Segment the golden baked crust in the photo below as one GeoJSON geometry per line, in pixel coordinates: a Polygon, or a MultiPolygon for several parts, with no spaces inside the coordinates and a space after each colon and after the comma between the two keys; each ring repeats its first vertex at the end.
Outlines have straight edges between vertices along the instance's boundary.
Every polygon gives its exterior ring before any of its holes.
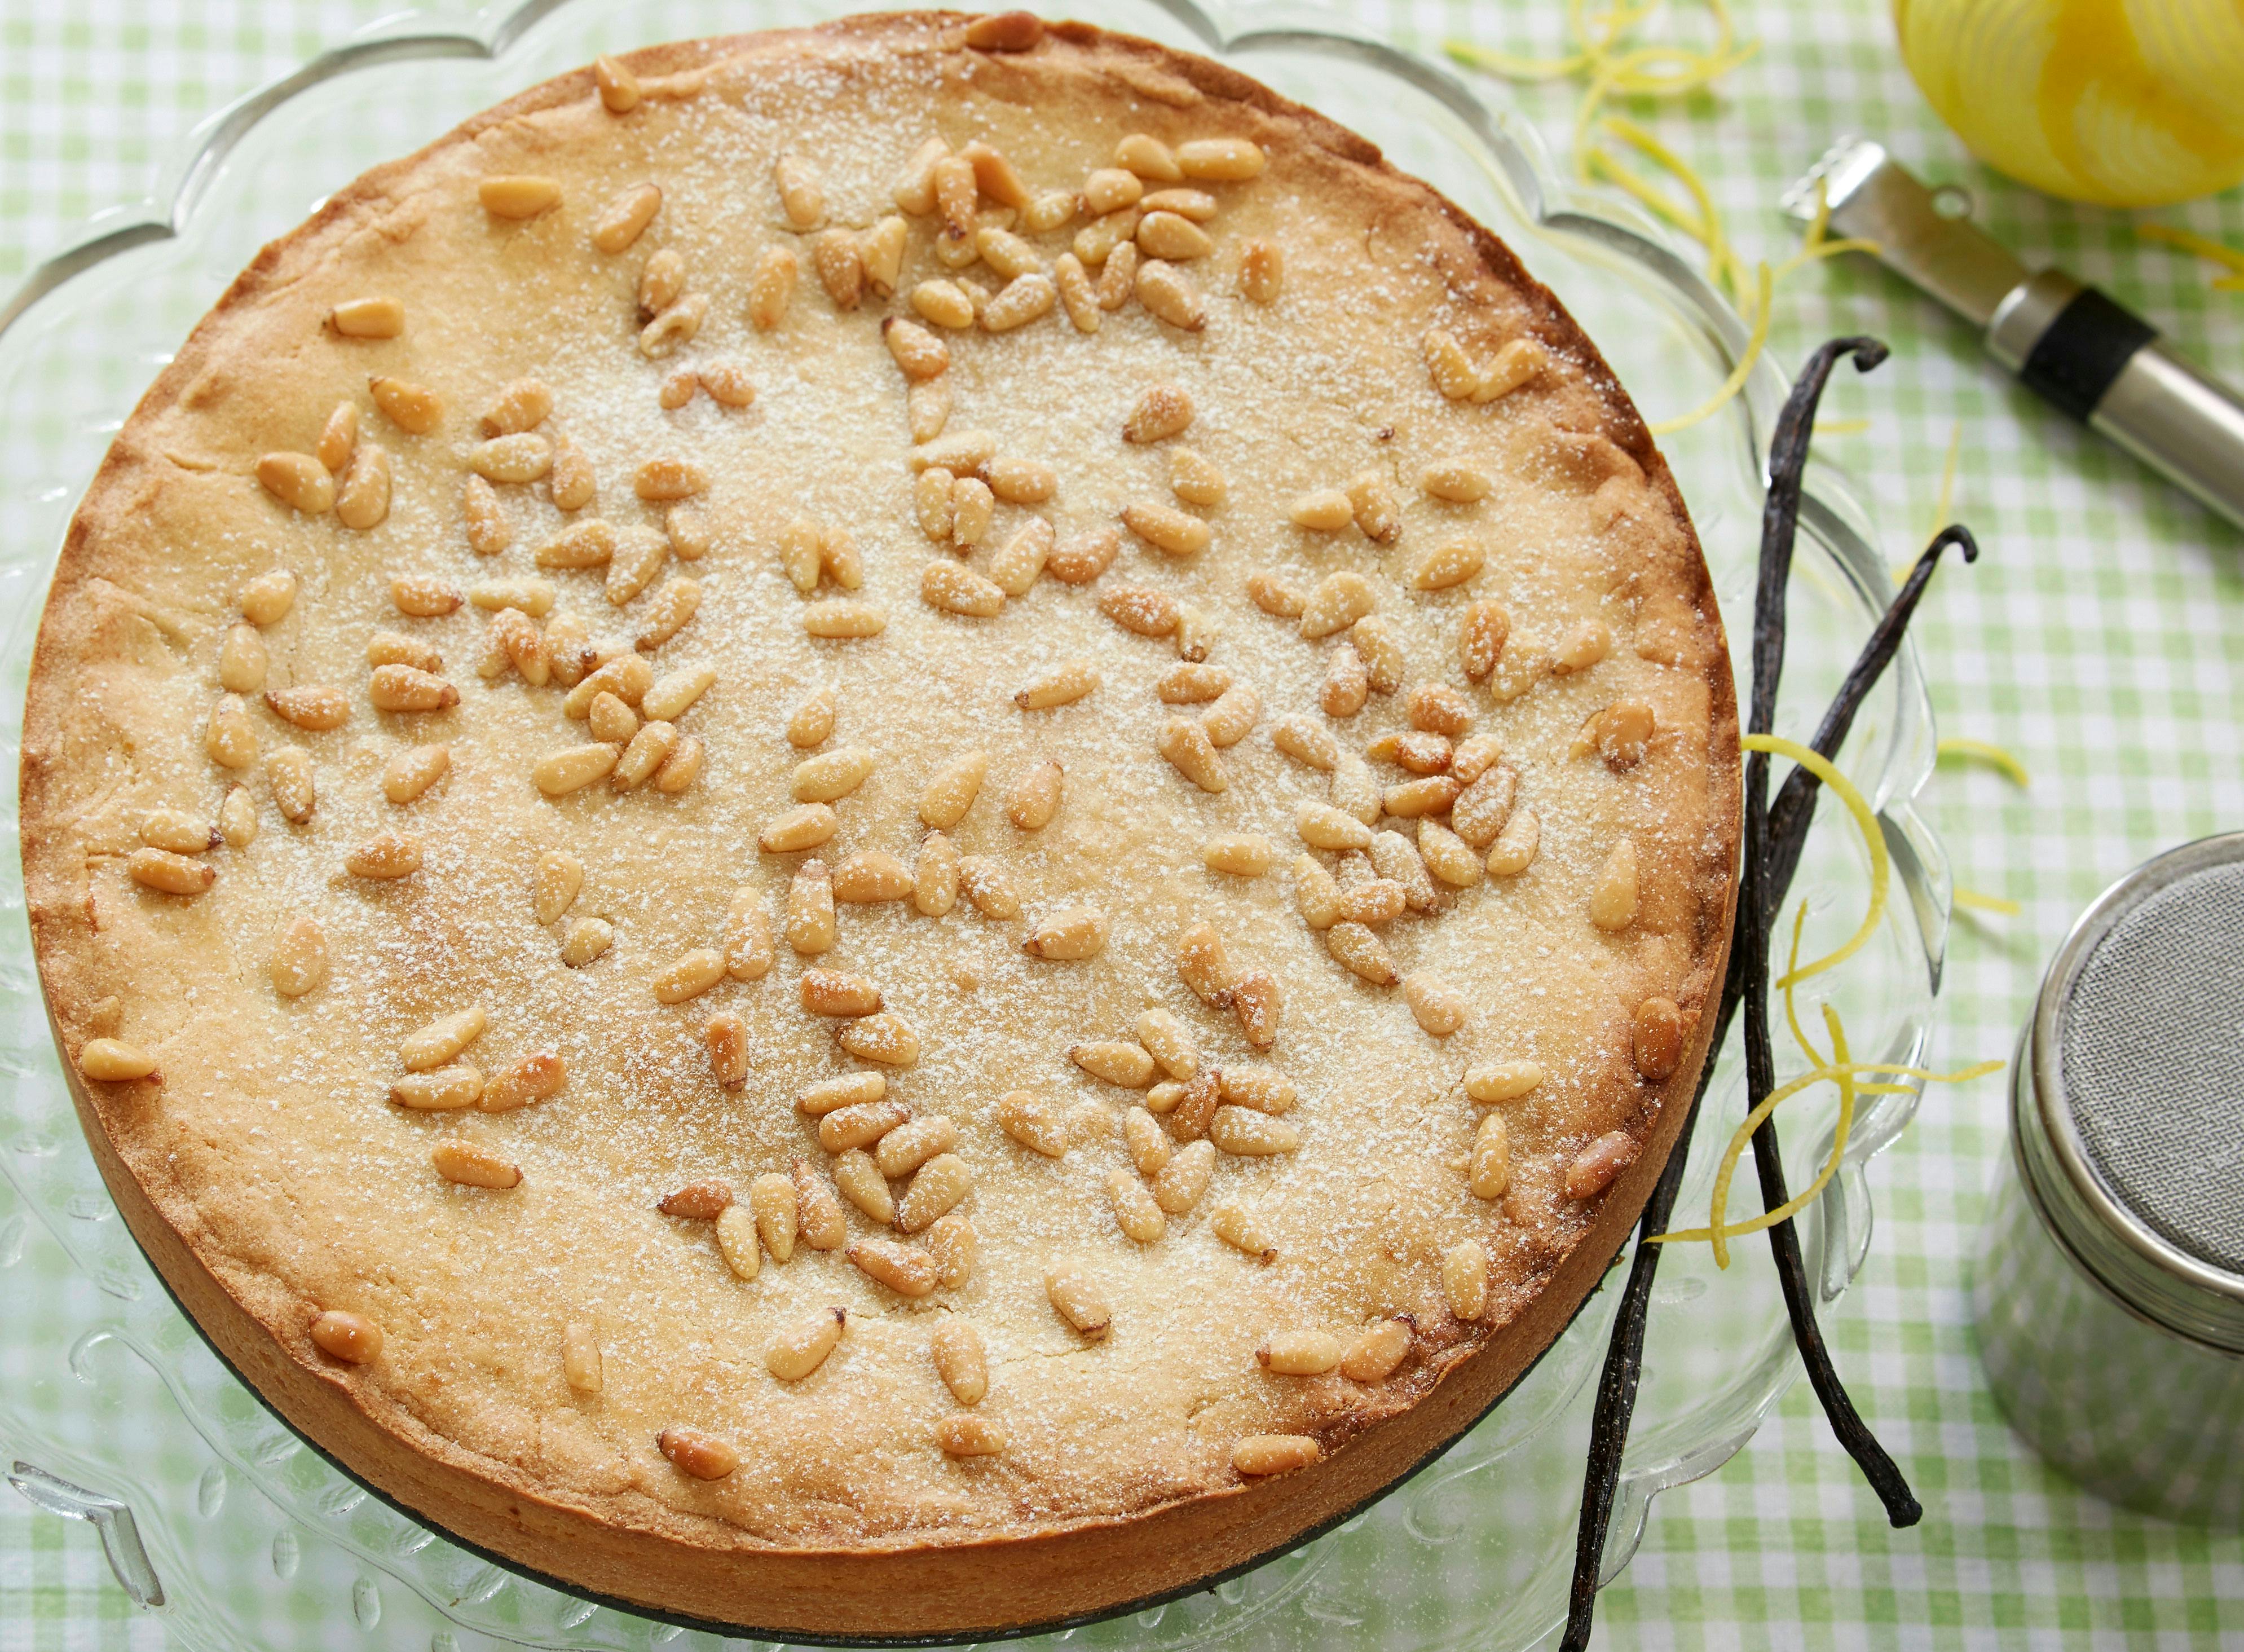
{"type": "MultiPolygon", "coordinates": [[[[22,814],[35,944],[62,1047],[116,1036],[156,1056],[161,1081],[82,1085],[105,1168],[308,1377],[406,1449],[510,1503],[698,1549],[909,1552],[1063,1533],[1236,1493],[1234,1450],[1255,1435],[1306,1436],[1328,1458],[1484,1351],[1517,1369],[1538,1351],[1596,1276],[1578,1247],[1609,1251],[1665,1152],[1645,1154],[1604,1192],[1569,1196],[1576,1160],[1665,1145],[1700,1056],[1727,931],[1737,831],[1737,725],[1720,622],[1680,494],[1642,424],[1592,346],[1497,241],[1343,129],[1215,64],[1077,24],[999,54],[966,44],[963,18],[924,13],[652,49],[630,59],[645,99],[628,114],[605,109],[589,71],[551,81],[375,172],[267,248],[203,322],[125,426],[75,519],[51,588],[25,714],[22,814]],[[829,224],[865,230],[893,211],[889,191],[924,138],[981,139],[1010,158],[1032,192],[1078,187],[1120,137],[1247,138],[1267,158],[1260,178],[1203,187],[1213,254],[1181,266],[1206,321],[1197,331],[1159,321],[1135,301],[1079,332],[1062,306],[1012,332],[947,334],[950,436],[1052,467],[1047,504],[1002,502],[989,537],[963,559],[929,540],[916,511],[904,380],[875,323],[943,267],[913,216],[896,296],[831,299],[772,186],[773,161],[799,149],[822,185],[829,224]],[[1384,931],[1403,970],[1458,989],[1470,1020],[1431,1037],[1395,989],[1350,974],[1296,910],[1294,809],[1327,781],[1273,744],[1281,719],[1302,717],[1346,749],[1406,728],[1408,686],[1461,690],[1542,827],[1526,870],[1400,917],[1384,931]],[[870,978],[918,1034],[917,1064],[889,1071],[892,1096],[956,1126],[979,1256],[957,1287],[907,1298],[854,1268],[841,1249],[729,1270],[706,1222],[655,1207],[681,1185],[833,1162],[793,1103],[811,1081],[873,1066],[835,1049],[796,978],[828,966],[870,978]],[[839,833],[813,854],[884,850],[909,865],[923,832],[922,789],[969,749],[990,755],[983,796],[951,835],[1004,868],[1022,916],[916,911],[912,899],[842,907],[834,951],[659,1002],[655,978],[682,953],[721,945],[729,899],[756,884],[779,928],[804,855],[758,853],[757,836],[791,804],[790,712],[830,687],[837,727],[821,749],[863,748],[870,776],[835,803],[839,833]],[[660,675],[706,663],[715,685],[674,720],[705,763],[686,789],[545,796],[531,781],[535,759],[588,739],[557,685],[477,674],[490,615],[405,616],[392,603],[396,576],[461,587],[535,575],[660,675]],[[1148,1245],[1119,1231],[1108,1179],[1135,1180],[1122,1114],[1140,1100],[1067,1060],[1075,1043],[1128,1039],[1148,1008],[1187,1027],[1206,1065],[1283,1071],[1298,1092],[1294,1151],[1218,1158],[1212,1187],[1148,1245]],[[1261,699],[1259,726],[1218,756],[1220,794],[1157,753],[1171,718],[1153,685],[1178,662],[1173,641],[1123,630],[1100,606],[1118,586],[1166,592],[1221,623],[1207,658],[1261,699]],[[598,500],[576,512],[503,484],[511,547],[487,558],[461,525],[477,419],[510,382],[534,375],[555,398],[542,431],[587,457],[598,500]],[[1064,550],[1135,504],[1184,510],[1212,530],[1206,549],[1178,558],[1134,535],[1087,585],[1038,579],[990,618],[936,612],[921,595],[931,561],[988,571],[1032,517],[1064,550]],[[533,565],[536,550],[582,518],[661,527],[665,504],[632,497],[645,461],[683,457],[701,468],[709,550],[612,606],[598,570],[533,565]],[[260,768],[231,772],[206,755],[220,654],[253,578],[287,566],[300,580],[293,610],[261,632],[272,687],[333,685],[348,721],[325,732],[275,716],[252,696],[260,768]],[[1363,574],[1408,669],[1402,689],[1335,720],[1317,708],[1339,636],[1260,612],[1245,593],[1258,572],[1306,591],[1342,571],[1363,574]],[[494,1072],[551,1051],[565,1087],[505,1114],[417,1113],[388,1100],[407,1035],[480,1004],[490,1029],[466,1053],[494,1072]],[[255,474],[274,450],[311,453],[341,401],[358,406],[360,440],[384,450],[394,479],[387,516],[367,531],[280,504],[255,474]],[[261,827],[246,845],[186,857],[216,868],[208,893],[166,894],[134,882],[144,821],[157,808],[215,821],[238,781],[261,827]],[[1202,1002],[1179,978],[1179,938],[1206,922],[1283,990],[1274,1047],[1249,1043],[1247,1020],[1202,1002]],[[1272,1337],[1402,1318],[1409,1351],[1384,1380],[1262,1371],[1272,1337]],[[1511,1184],[1475,1197],[1464,1073],[1531,1059],[1547,1075],[1506,1120],[1511,1184]],[[368,639],[404,633],[442,654],[458,704],[425,714],[373,710],[368,639]],[[639,349],[635,295],[659,249],[682,255],[687,292],[708,299],[687,343],[657,361],[639,349]],[[1399,512],[1400,538],[1294,527],[1298,496],[1375,472],[1399,512]],[[1535,341],[1541,369],[1508,395],[1447,398],[1429,374],[1430,328],[1484,370],[1510,341],[1535,341]],[[784,568],[789,524],[847,530],[862,562],[862,590],[799,592],[784,568]],[[989,1396],[963,1408],[936,1373],[936,1326],[971,1318],[988,1346],[989,1396]],[[847,1309],[841,1348],[813,1376],[782,1382],[766,1351],[807,1314],[847,1309]],[[1088,1340],[1054,1310],[1047,1270],[1069,1259],[1099,1284],[1112,1330],[1088,1340]],[[1040,1093],[1071,1132],[1065,1157],[1029,1153],[1000,1126],[1001,1098],[1040,1093]],[[1079,962],[1024,953],[1051,914],[1082,904],[1105,917],[1104,950],[1079,962]],[[329,960],[324,981],[295,998],[276,993],[269,961],[308,915],[329,960]],[[521,1168],[507,1190],[452,1186],[430,1168],[436,1143],[463,1141],[521,1168]],[[610,201],[651,179],[664,191],[652,224],[614,254],[587,243],[610,201]],[[706,393],[666,410],[658,388],[681,364],[745,369],[756,396],[735,409],[706,393]],[[560,204],[523,221],[478,203],[480,180],[531,173],[559,181],[560,204]],[[801,275],[783,322],[748,317],[759,255],[801,247],[801,275]],[[440,422],[409,434],[368,399],[369,376],[409,380],[441,397],[440,422]],[[714,1480],[686,1477],[656,1445],[690,1426],[730,1443],[740,1462],[714,1480]],[[362,1314],[384,1333],[378,1358],[329,1357],[308,1329],[328,1310],[362,1314]],[[1505,663],[1477,680],[1460,660],[1469,605],[1500,601],[1505,663]],[[541,855],[576,856],[584,893],[550,930],[531,911],[541,855]],[[317,802],[291,824],[269,796],[274,751],[309,753],[317,802]],[[1125,441],[1143,393],[1172,383],[1194,417],[1182,436],[1125,441]],[[412,802],[384,796],[397,752],[441,741],[447,776],[412,802]],[[389,339],[340,336],[329,315],[369,295],[402,301],[405,327],[389,339]],[[1064,770],[1051,823],[1012,823],[1004,795],[1039,762],[1064,770]],[[861,640],[811,638],[812,600],[864,600],[886,628],[861,640]],[[1171,450],[1188,447],[1220,473],[1220,504],[1186,510],[1169,489],[1171,450]],[[1590,918],[1614,845],[1635,854],[1638,895],[1612,931],[1590,918]],[[713,1073],[702,1029],[713,1012],[739,1018],[750,1073],[728,1088],[713,1073]],[[666,579],[690,579],[700,606],[675,635],[632,650],[666,579]],[[1205,869],[1203,845],[1260,833],[1277,865],[1242,879],[1205,869]],[[361,843],[403,833],[420,869],[395,881],[345,870],[361,843]],[[1061,707],[1024,710],[1016,690],[1087,661],[1098,686],[1061,707]],[[1461,1321],[1444,1254],[1484,1248],[1487,1306],[1461,1321]],[[1234,287],[1241,247],[1276,243],[1283,282],[1274,303],[1234,287]],[[1486,559],[1448,589],[1416,589],[1429,552],[1464,539],[1486,559]],[[1477,504],[1432,498],[1426,467],[1462,461],[1495,478],[1477,504]],[[572,1389],[564,1330],[582,1324],[602,1347],[598,1391],[572,1389]],[[1213,1213],[1240,1207],[1276,1255],[1266,1265],[1218,1237],[1213,1213]],[[989,1422],[1002,1452],[948,1457],[936,1443],[950,1419],[989,1422]],[[613,944],[581,968],[563,961],[564,932],[597,915],[613,944]],[[1580,668],[1554,675],[1533,657],[1581,646],[1580,668]],[[1617,705],[1650,709],[1640,759],[1617,705]]],[[[1030,239],[1050,263],[1083,220],[1030,239]]]]}

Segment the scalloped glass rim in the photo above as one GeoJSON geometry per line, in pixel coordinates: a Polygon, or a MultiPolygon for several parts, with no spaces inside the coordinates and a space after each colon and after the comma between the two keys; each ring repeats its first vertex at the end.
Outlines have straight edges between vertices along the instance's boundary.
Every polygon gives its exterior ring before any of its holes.
{"type": "MultiPolygon", "coordinates": [[[[360,1572],[348,1595],[362,1628],[380,1621],[383,1595],[369,1572],[394,1580],[436,1615],[438,1652],[464,1632],[509,1643],[600,1646],[667,1642],[678,1632],[525,1582],[383,1509],[297,1442],[221,1371],[164,1293],[112,1218],[93,1244],[108,1209],[75,1133],[61,1095],[20,916],[11,916],[0,980],[12,1038],[0,1048],[0,1077],[17,1085],[16,1136],[0,1154],[0,1268],[50,1242],[77,1282],[138,1310],[109,1322],[84,1311],[67,1361],[96,1410],[124,1390],[103,1349],[125,1347],[193,1427],[210,1456],[188,1500],[212,1520],[233,1475],[255,1488],[280,1519],[271,1548],[274,1574],[287,1586],[313,1545],[360,1572]],[[45,1160],[84,1161],[51,1175],[45,1160]]],[[[1342,1628],[1382,1572],[1347,1583],[1334,1547],[1393,1511],[1417,1542],[1442,1543],[1443,1531],[1527,1528],[1517,1486],[1565,1491],[1564,1546],[1450,1603],[1441,1631],[1388,1638],[1447,1646],[1457,1622],[1471,1622],[1475,1644],[1531,1645],[1558,1621],[1581,1461],[1551,1445],[1584,1416],[1586,1379],[1601,1360],[1612,1293],[1599,1292],[1508,1402],[1375,1507],[1329,1535],[1186,1600],[1087,1634],[1105,1644],[1283,1644],[1289,1634],[1342,1628]]],[[[1303,4],[1240,5],[1216,14],[1182,0],[1132,0],[1112,23],[1234,61],[1300,97],[1300,64],[1318,61],[1399,81],[1421,129],[1466,169],[1423,168],[1384,132],[1396,159],[1471,205],[1470,174],[1493,190],[1498,210],[1479,211],[1535,268],[1539,257],[1609,274],[1693,339],[1706,382],[1718,380],[1746,343],[1746,327],[1661,229],[1626,204],[1592,198],[1561,179],[1525,122],[1443,67],[1361,35],[1348,21],[1303,4]]],[[[43,336],[28,321],[79,277],[166,240],[187,252],[228,166],[253,152],[271,117],[306,94],[382,66],[450,59],[475,63],[513,89],[539,76],[512,71],[559,19],[605,19],[613,44],[682,34],[646,30],[624,0],[528,0],[482,34],[424,29],[418,13],[395,17],[204,121],[185,146],[168,200],[97,217],[85,238],[40,266],[0,310],[0,398],[43,336]]],[[[1930,701],[1913,646],[1905,647],[1845,756],[1879,811],[1902,888],[1875,960],[1879,1055],[1904,1062],[1921,1058],[1943,950],[1949,892],[1945,854],[1913,806],[1935,753],[1930,701]]],[[[1614,1516],[1605,1579],[1627,1564],[1657,1492],[1711,1472],[1742,1446],[1794,1375],[1794,1355],[1780,1312],[1767,1312],[1707,1370],[1691,1371],[1693,1341],[1652,1326],[1646,1385],[1614,1516]]],[[[1816,616],[1866,627],[1891,592],[1867,513],[1839,475],[1818,463],[1803,504],[1801,581],[1816,616]]],[[[174,1590],[164,1615],[188,1643],[240,1643],[240,1624],[198,1615],[195,1536],[122,1464],[25,1425],[0,1393],[0,1439],[59,1471],[141,1502],[145,1529],[174,1590]]],[[[1858,1118],[1840,1175],[1816,1203],[1803,1236],[1827,1304],[1840,1299],[1866,1252],[1872,1213],[1862,1168],[1907,1125],[1917,1099],[1914,1092],[1876,1099],[1858,1118]]],[[[1694,508],[1720,485],[1758,495],[1765,438],[1788,386],[1765,355],[1736,401],[1708,424],[1664,443],[1694,508]]],[[[11,744],[53,537],[27,545],[0,538],[26,599],[10,620],[0,685],[11,744]]],[[[1847,830],[1822,823],[1800,882],[1822,920],[1854,865],[1847,830]]],[[[1711,1094],[1681,1208],[1702,1201],[1726,1121],[1743,1114],[1734,1074],[1711,1094]]],[[[1663,1269],[1663,1306],[1696,1298],[1708,1283],[1693,1256],[1673,1256],[1663,1269]]],[[[1789,1157],[1802,1166],[1828,1151],[1828,1117],[1818,1132],[1791,1125],[1789,1157]]],[[[852,9],[809,0],[772,0],[786,21],[808,21],[852,9]]],[[[1820,698],[1788,694],[1787,716],[1812,721],[1820,698]]],[[[1716,1302],[1748,1299],[1753,1282],[1733,1276],[1716,1302]]],[[[1701,515],[1718,579],[1727,562],[1701,515]]],[[[115,420],[72,432],[105,442],[115,420]]],[[[75,496],[75,486],[37,494],[47,505],[75,496]]],[[[19,880],[0,899],[21,913],[19,880]]],[[[1795,682],[1815,667],[1795,649],[1795,682]]]]}

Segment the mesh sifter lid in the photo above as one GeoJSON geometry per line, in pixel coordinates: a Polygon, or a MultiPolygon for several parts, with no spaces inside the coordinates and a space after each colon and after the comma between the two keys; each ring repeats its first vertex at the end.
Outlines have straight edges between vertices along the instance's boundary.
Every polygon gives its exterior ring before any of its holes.
{"type": "Polygon", "coordinates": [[[2205,1262],[2244,1275],[2244,859],[2206,868],[2166,886],[2131,907],[2094,946],[2059,1012],[2058,1033],[2064,1096],[2092,1166],[2114,1195],[2158,1232],[2205,1262]]]}
{"type": "Polygon", "coordinates": [[[2032,1029],[2032,1078],[2038,1120],[2055,1168],[2067,1183],[2063,1222],[2077,1252],[2105,1259],[2096,1270],[2134,1304],[2161,1319],[2210,1313],[2228,1322],[2244,1303],[2244,833],[2190,843],[2137,868],[2089,909],[2051,963],[2032,1029]]]}

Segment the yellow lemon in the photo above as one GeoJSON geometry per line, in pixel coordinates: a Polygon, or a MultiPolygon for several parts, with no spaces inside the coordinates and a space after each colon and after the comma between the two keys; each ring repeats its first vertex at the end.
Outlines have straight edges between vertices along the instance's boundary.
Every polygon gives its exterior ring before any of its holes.
{"type": "Polygon", "coordinates": [[[1894,0],[1902,53],[1916,83],[1943,118],[1985,163],[2047,193],[2105,206],[2145,208],[2225,190],[2244,179],[2244,0],[1894,0]]]}

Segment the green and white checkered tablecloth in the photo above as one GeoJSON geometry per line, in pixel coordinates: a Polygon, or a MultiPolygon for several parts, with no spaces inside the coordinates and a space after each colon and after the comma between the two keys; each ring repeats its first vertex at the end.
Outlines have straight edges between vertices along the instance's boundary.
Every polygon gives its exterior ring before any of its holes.
{"type": "MultiPolygon", "coordinates": [[[[2046,955],[2078,911],[2112,878],[2160,848],[2244,823],[2244,539],[1990,372],[1969,333],[1875,268],[1853,260],[1813,270],[1782,288],[1771,342],[1788,363],[1827,333],[1867,330],[1893,342],[1896,360],[1869,379],[1842,376],[1826,416],[1869,419],[1868,430],[1829,441],[1876,504],[1888,551],[1910,554],[1930,525],[1952,434],[1964,456],[1953,505],[1989,552],[1977,569],[1943,571],[1917,629],[1944,729],[2003,742],[2033,772],[2025,794],[1991,773],[1942,771],[1930,807],[1964,884],[2023,902],[2021,917],[1959,920],[1934,1056],[1941,1066],[2006,1053],[2046,955]]],[[[1981,1382],[1966,1329],[1965,1272],[1987,1186],[2004,1147],[2001,1080],[1934,1091],[1908,1136],[1872,1170],[1882,1226],[1835,1339],[1842,1371],[1927,1505],[1923,1526],[1891,1533],[1800,1386],[1750,1446],[1716,1475],[1659,1500],[1640,1554],[1602,1602],[1600,1646],[2244,1647],[2244,1537],[2193,1533],[2113,1509],[2058,1479],[2009,1435],[1981,1382]]],[[[1748,257],[1781,254],[1794,237],[1771,206],[1778,190],[1838,133],[1876,134],[1930,178],[1969,182],[1991,228],[2031,263],[2055,261],[2119,295],[2217,369],[2244,379],[2244,295],[2212,293],[2208,268],[2133,236],[2128,216],[2048,201],[1985,173],[1934,120],[1898,64],[1887,14],[1874,0],[1738,0],[1739,27],[1761,50],[1709,98],[1628,111],[1700,168],[1748,257]]],[[[200,116],[395,9],[391,0],[0,0],[0,291],[95,213],[149,193],[169,152],[200,116]]],[[[162,1645],[162,1630],[114,1588],[92,1530],[44,1516],[0,1499],[0,1652],[162,1645]]],[[[1366,26],[1425,51],[1450,36],[1544,55],[1565,44],[1561,0],[1358,0],[1366,26]]],[[[2244,245],[2244,191],[2153,216],[2244,245]]],[[[1561,83],[1518,94],[1562,154],[1574,88],[1561,83]]],[[[465,3],[429,9],[468,26],[486,19],[465,3]]]]}

